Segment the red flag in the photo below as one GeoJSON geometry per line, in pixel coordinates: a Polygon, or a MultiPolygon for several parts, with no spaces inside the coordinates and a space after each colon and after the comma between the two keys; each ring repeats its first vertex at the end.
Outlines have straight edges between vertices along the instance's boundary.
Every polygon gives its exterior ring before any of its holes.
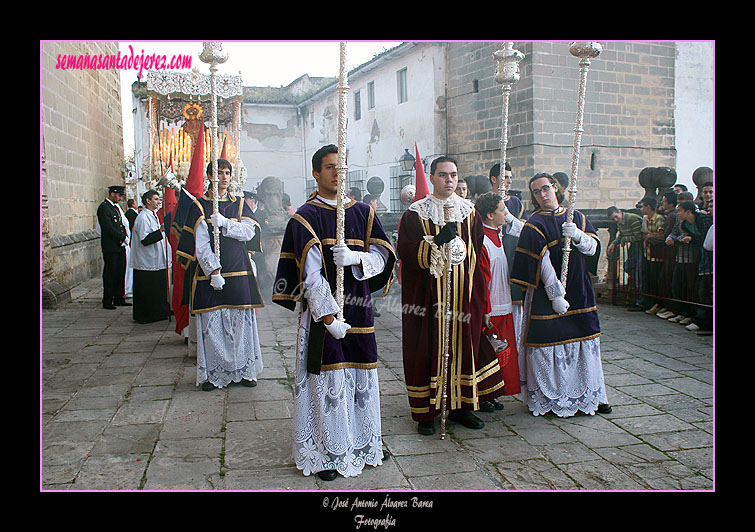
{"type": "Polygon", "coordinates": [[[170,233],[170,240],[173,251],[173,277],[172,306],[176,321],[176,332],[181,335],[183,330],[189,323],[189,304],[181,304],[183,292],[185,268],[175,258],[175,252],[184,223],[193,199],[203,196],[204,187],[203,183],[204,169],[204,153],[205,149],[204,136],[204,125],[198,132],[188,176],[186,182],[182,188],[178,201],[172,212],[172,221],[170,233]]]}
{"type": "Polygon", "coordinates": [[[196,198],[202,197],[204,190],[204,176],[205,170],[204,166],[205,138],[205,128],[203,123],[201,130],[198,133],[192,157],[192,160],[188,176],[184,186],[188,192],[196,198]]]}
{"type": "Polygon", "coordinates": [[[414,201],[422,199],[429,193],[428,185],[425,176],[423,164],[418,149],[416,141],[415,144],[415,164],[416,176],[414,201]]]}

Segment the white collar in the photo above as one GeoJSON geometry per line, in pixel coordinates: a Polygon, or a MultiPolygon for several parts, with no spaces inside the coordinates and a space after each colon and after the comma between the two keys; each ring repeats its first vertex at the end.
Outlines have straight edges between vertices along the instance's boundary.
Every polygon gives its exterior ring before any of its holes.
{"type": "Polygon", "coordinates": [[[450,204],[452,207],[451,221],[458,222],[463,222],[474,209],[474,204],[469,200],[464,199],[453,193],[448,200],[441,200],[430,194],[423,198],[411,204],[408,209],[415,212],[424,220],[430,220],[437,225],[443,225],[446,223],[444,215],[444,205],[450,204]]]}
{"type": "MultiPolygon", "coordinates": [[[[321,201],[326,204],[330,206],[337,206],[337,201],[336,199],[330,200],[332,199],[327,199],[318,194],[315,196],[321,201]]],[[[346,201],[344,201],[345,205],[346,201]]]]}

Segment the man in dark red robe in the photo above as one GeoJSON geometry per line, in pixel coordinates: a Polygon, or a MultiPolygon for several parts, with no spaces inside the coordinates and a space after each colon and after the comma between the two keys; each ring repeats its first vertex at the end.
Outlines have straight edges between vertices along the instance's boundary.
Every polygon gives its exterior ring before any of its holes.
{"type": "Polygon", "coordinates": [[[449,418],[473,429],[484,428],[484,423],[471,412],[480,408],[480,403],[502,395],[504,386],[497,357],[492,349],[481,340],[485,280],[478,264],[484,235],[482,220],[471,202],[454,194],[458,179],[457,161],[448,157],[441,157],[432,162],[430,177],[434,192],[413,203],[403,215],[399,226],[398,253],[402,263],[402,343],[404,371],[412,418],[418,422],[418,433],[426,435],[434,434],[434,418],[441,412],[445,324],[445,274],[444,243],[458,248],[460,262],[452,266],[451,273],[448,368],[446,378],[447,399],[446,408],[450,410],[449,418]],[[448,219],[444,213],[445,204],[450,208],[448,219]]]}

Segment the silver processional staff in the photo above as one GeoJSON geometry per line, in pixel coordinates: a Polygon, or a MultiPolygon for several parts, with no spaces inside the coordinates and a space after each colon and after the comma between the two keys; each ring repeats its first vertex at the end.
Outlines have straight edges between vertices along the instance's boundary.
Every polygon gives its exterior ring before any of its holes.
{"type": "MultiPolygon", "coordinates": [[[[574,131],[574,143],[571,170],[569,181],[569,195],[566,222],[572,223],[577,190],[577,175],[581,144],[581,137],[583,130],[583,124],[587,73],[591,63],[590,59],[598,56],[602,50],[600,42],[573,42],[569,44],[569,52],[574,56],[580,58],[580,78],[578,102],[576,125],[574,131]]],[[[571,247],[571,238],[565,236],[563,248],[561,283],[566,288],[569,258],[571,247]]]]}

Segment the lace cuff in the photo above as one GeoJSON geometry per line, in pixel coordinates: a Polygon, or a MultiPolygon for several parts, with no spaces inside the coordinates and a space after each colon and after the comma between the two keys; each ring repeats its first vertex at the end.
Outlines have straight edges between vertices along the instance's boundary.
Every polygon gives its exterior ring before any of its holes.
{"type": "Polygon", "coordinates": [[[507,220],[503,227],[505,234],[511,236],[518,238],[520,236],[524,223],[523,221],[518,219],[510,213],[511,221],[507,216],[507,220]]]}
{"type": "Polygon", "coordinates": [[[222,229],[223,235],[236,240],[244,242],[252,239],[255,235],[256,229],[253,223],[245,221],[240,222],[238,221],[228,219],[227,224],[222,229]]]}
{"type": "Polygon", "coordinates": [[[360,264],[352,266],[352,272],[356,280],[367,280],[381,273],[385,268],[387,262],[388,252],[381,246],[376,245],[371,247],[369,252],[357,252],[360,258],[360,264]]]}
{"type": "Polygon", "coordinates": [[[566,293],[564,288],[559,279],[556,282],[548,286],[545,286],[545,290],[548,298],[551,301],[559,297],[564,297],[566,293]]]}
{"type": "Polygon", "coordinates": [[[572,240],[572,245],[579,251],[583,254],[589,256],[593,256],[597,249],[597,242],[594,238],[589,235],[582,233],[580,241],[577,243],[572,240]]]}
{"type": "Polygon", "coordinates": [[[212,272],[221,267],[220,263],[210,245],[209,230],[206,223],[203,219],[200,223],[196,232],[196,254],[197,260],[205,275],[209,276],[212,272]]]}
{"type": "Polygon", "coordinates": [[[338,314],[339,308],[329,289],[328,283],[321,283],[320,285],[306,291],[304,295],[307,300],[310,312],[315,321],[320,321],[322,317],[331,314],[338,314]]]}

